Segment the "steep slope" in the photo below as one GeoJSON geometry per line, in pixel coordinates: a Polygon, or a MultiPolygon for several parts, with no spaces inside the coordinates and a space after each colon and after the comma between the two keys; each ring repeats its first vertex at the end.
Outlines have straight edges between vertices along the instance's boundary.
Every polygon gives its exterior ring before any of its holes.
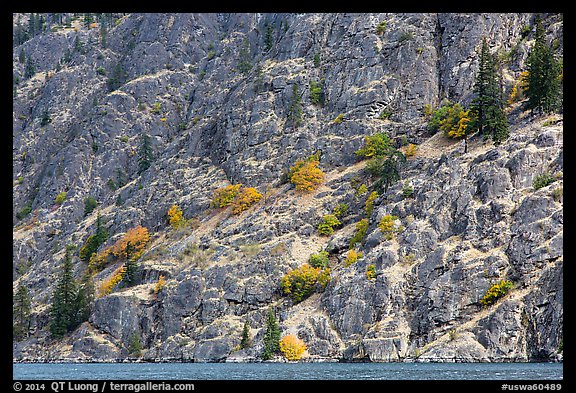
{"type": "MultiPolygon", "coordinates": [[[[538,360],[555,358],[562,339],[563,210],[562,206],[563,116],[533,117],[516,105],[509,109],[511,137],[498,147],[476,135],[464,155],[461,144],[428,133],[424,108],[448,99],[469,102],[481,39],[486,35],[493,50],[508,55],[504,73],[507,92],[518,79],[531,44],[532,14],[132,14],[112,16],[103,45],[101,25],[72,20],[69,27],[47,14],[48,29],[14,47],[13,164],[14,185],[13,286],[26,285],[34,299],[30,337],[14,344],[14,360],[109,360],[128,357],[128,343],[135,332],[141,337],[145,359],[180,359],[200,361],[260,358],[268,308],[275,308],[283,334],[295,333],[307,343],[309,357],[380,361],[414,360],[538,360]],[[81,246],[94,231],[99,214],[112,235],[105,247],[139,224],[147,227],[153,236],[141,259],[142,283],[97,298],[88,321],[60,341],[50,338],[48,307],[67,244],[81,246]],[[418,145],[418,153],[403,166],[402,181],[376,199],[360,260],[348,267],[343,262],[357,222],[365,216],[366,194],[357,195],[358,184],[371,182],[354,153],[363,143],[364,136],[386,131],[398,144],[404,138],[418,145]],[[295,305],[281,293],[280,278],[291,269],[306,263],[310,255],[323,249],[330,251],[331,280],[324,290],[295,305]],[[213,189],[235,183],[258,188],[266,197],[241,215],[209,207],[213,189]],[[300,193],[282,179],[290,164],[321,150],[320,165],[327,175],[322,186],[312,193],[300,193]],[[316,225],[341,202],[350,206],[342,227],[329,237],[317,235],[316,225]],[[478,303],[491,284],[504,277],[514,281],[514,291],[487,310],[478,303]],[[385,214],[396,215],[405,229],[394,239],[386,240],[376,225],[385,214]],[[300,90],[304,120],[297,128],[286,122],[295,84],[300,90]],[[195,224],[180,230],[169,228],[165,214],[176,203],[195,224]],[[141,135],[151,135],[151,167],[141,171],[141,135]],[[556,183],[534,191],[533,180],[541,173],[557,174],[556,183]],[[244,321],[250,323],[253,346],[238,350],[244,321]],[[324,105],[313,104],[311,81],[323,86],[324,105]],[[98,208],[85,216],[83,202],[88,195],[98,200],[98,208]],[[33,60],[35,72],[26,78],[26,61],[20,62],[20,53],[33,60]],[[412,185],[415,196],[406,199],[401,193],[404,181],[412,185]],[[153,291],[161,274],[167,279],[164,289],[156,295],[153,291]],[[368,265],[374,265],[377,275],[372,281],[365,276],[368,265]],[[32,212],[21,220],[16,215],[28,203],[32,212]],[[64,203],[55,203],[56,196],[65,190],[64,203]]],[[[562,18],[557,15],[546,15],[547,34],[562,51],[562,18]]],[[[94,276],[100,284],[120,266],[116,262],[94,276]]],[[[75,256],[76,277],[88,267],[75,256]]],[[[14,26],[26,22],[30,15],[14,15],[14,26]]]]}

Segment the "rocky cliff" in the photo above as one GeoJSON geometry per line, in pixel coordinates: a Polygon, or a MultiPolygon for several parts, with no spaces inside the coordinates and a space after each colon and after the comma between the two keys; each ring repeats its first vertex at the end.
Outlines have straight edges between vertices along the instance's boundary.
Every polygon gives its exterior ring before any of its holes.
{"type": "MultiPolygon", "coordinates": [[[[498,146],[478,135],[471,137],[467,154],[461,143],[427,129],[426,108],[439,106],[443,99],[470,103],[482,37],[501,60],[504,90],[508,95],[519,79],[534,38],[534,14],[213,14],[110,14],[105,22],[71,14],[42,14],[43,27],[21,39],[21,29],[29,24],[30,14],[14,14],[13,175],[13,287],[27,287],[33,299],[29,335],[13,344],[13,360],[50,360],[105,361],[130,358],[127,345],[135,332],[141,339],[143,359],[201,361],[257,360],[261,356],[267,311],[274,308],[283,334],[295,334],[306,343],[308,359],[336,359],[350,361],[519,361],[552,360],[561,357],[563,326],[563,115],[534,116],[516,102],[507,109],[511,137],[498,146]],[[148,228],[152,238],[138,262],[143,275],[138,283],[96,298],[88,321],[61,339],[53,339],[48,330],[50,301],[68,243],[81,247],[95,230],[98,214],[111,235],[104,248],[138,225],[148,228]],[[366,193],[358,193],[360,183],[372,184],[356,154],[367,136],[384,131],[399,145],[407,141],[417,146],[417,152],[402,165],[401,180],[375,199],[359,260],[348,266],[344,261],[358,222],[365,217],[366,193]],[[290,270],[306,263],[312,253],[329,251],[330,280],[326,287],[297,304],[282,294],[280,279],[290,270]],[[325,179],[320,189],[302,194],[283,179],[291,164],[320,150],[325,179]],[[209,206],[214,189],[236,183],[257,188],[265,197],[240,215],[209,206]],[[349,208],[340,228],[327,237],[315,230],[322,217],[344,202],[349,208]],[[513,282],[513,290],[486,308],[479,301],[491,286],[503,278],[513,282]],[[176,203],[193,224],[177,231],[168,225],[166,211],[176,203]],[[404,230],[389,240],[376,225],[384,215],[396,215],[404,230]],[[302,123],[295,127],[286,120],[296,85],[302,102],[302,123]],[[139,165],[142,134],[151,136],[151,165],[144,171],[139,165]],[[543,173],[553,174],[556,182],[536,190],[532,182],[543,173]],[[240,350],[243,324],[248,321],[253,345],[240,350]],[[322,85],[323,104],[318,104],[309,86],[322,85]],[[98,207],[85,215],[85,198],[95,198],[98,207]],[[167,279],[163,290],[154,293],[160,275],[167,279]],[[405,197],[404,184],[412,186],[413,196],[405,197]],[[372,279],[365,273],[371,264],[376,270],[372,279]]],[[[560,57],[563,49],[562,15],[543,14],[546,37],[560,57]]],[[[116,262],[93,276],[97,287],[120,266],[116,262]]],[[[79,279],[88,266],[74,254],[75,275],[79,279]]]]}

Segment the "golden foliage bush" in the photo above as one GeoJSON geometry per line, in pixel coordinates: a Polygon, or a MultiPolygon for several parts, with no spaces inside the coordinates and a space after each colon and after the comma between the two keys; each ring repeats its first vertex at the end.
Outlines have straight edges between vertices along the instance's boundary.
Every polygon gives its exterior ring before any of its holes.
{"type": "Polygon", "coordinates": [[[344,261],[345,266],[349,266],[357,262],[363,255],[361,252],[354,250],[356,249],[353,249],[349,250],[344,261]]]}
{"type": "Polygon", "coordinates": [[[376,269],[374,264],[371,264],[367,266],[366,272],[366,276],[368,280],[371,280],[376,278],[376,269]]]}
{"type": "Polygon", "coordinates": [[[154,294],[156,294],[156,295],[162,291],[166,283],[166,281],[164,275],[160,275],[158,280],[155,286],[154,290],[154,294]]]}
{"type": "Polygon", "coordinates": [[[417,145],[410,143],[407,147],[405,152],[405,156],[408,157],[412,157],[416,155],[417,149],[417,145]]]}
{"type": "Polygon", "coordinates": [[[378,226],[387,241],[393,239],[396,234],[401,232],[403,228],[395,222],[399,217],[392,215],[385,215],[379,222],[378,226]]]}
{"type": "Polygon", "coordinates": [[[281,351],[287,360],[293,361],[297,361],[301,359],[303,355],[307,348],[306,344],[300,339],[293,335],[286,335],[279,342],[281,351]]]}
{"type": "Polygon", "coordinates": [[[301,191],[306,191],[308,192],[313,191],[321,185],[324,179],[324,174],[319,167],[319,161],[313,157],[306,160],[297,160],[293,167],[290,168],[289,177],[290,182],[296,186],[296,190],[301,191]]]}
{"type": "Polygon", "coordinates": [[[501,280],[494,284],[488,289],[486,293],[480,301],[482,306],[487,307],[495,303],[499,299],[508,293],[513,287],[513,282],[506,280],[501,280]]]}
{"type": "Polygon", "coordinates": [[[255,189],[257,188],[249,187],[247,188],[241,188],[235,197],[232,203],[232,213],[236,215],[241,213],[262,199],[262,194],[255,189]]]}
{"type": "Polygon", "coordinates": [[[335,214],[328,214],[323,216],[322,221],[318,225],[317,229],[319,234],[327,236],[332,235],[335,227],[338,227],[343,224],[338,220],[335,214]]]}
{"type": "Polygon", "coordinates": [[[114,288],[123,278],[127,268],[123,265],[114,271],[112,275],[107,279],[102,282],[99,288],[98,294],[99,298],[105,296],[111,293],[114,288]]]}
{"type": "Polygon", "coordinates": [[[217,208],[223,208],[229,206],[234,200],[239,191],[243,184],[234,184],[236,185],[231,185],[219,188],[214,191],[211,202],[211,206],[217,208]]]}
{"type": "Polygon", "coordinates": [[[182,226],[187,222],[184,218],[182,210],[178,205],[174,204],[170,208],[167,213],[168,219],[170,226],[171,226],[176,229],[182,226]]]}

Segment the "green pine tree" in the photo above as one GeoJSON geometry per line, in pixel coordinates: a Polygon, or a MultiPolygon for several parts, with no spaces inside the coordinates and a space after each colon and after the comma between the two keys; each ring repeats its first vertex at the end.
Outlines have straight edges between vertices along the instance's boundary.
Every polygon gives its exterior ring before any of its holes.
{"type": "Polygon", "coordinates": [[[31,298],[28,290],[25,285],[19,284],[17,291],[13,298],[13,333],[14,339],[19,340],[27,338],[31,320],[31,298]]]}
{"type": "Polygon", "coordinates": [[[57,337],[61,337],[73,328],[76,321],[76,314],[77,286],[73,276],[72,252],[73,247],[67,246],[62,269],[52,299],[50,313],[51,319],[49,329],[53,336],[57,337]]]}
{"type": "Polygon", "coordinates": [[[399,151],[391,147],[389,154],[385,156],[377,156],[371,159],[368,163],[366,169],[373,177],[378,178],[374,186],[381,191],[387,192],[390,186],[391,186],[401,179],[400,172],[401,164],[406,161],[406,157],[399,151]]]}
{"type": "Polygon", "coordinates": [[[43,111],[40,123],[41,126],[45,126],[50,123],[52,122],[48,109],[44,109],[44,111],[43,111]]]}
{"type": "Polygon", "coordinates": [[[496,57],[490,53],[485,37],[482,44],[479,60],[479,69],[476,78],[473,91],[474,95],[470,108],[471,120],[468,124],[466,134],[469,135],[476,129],[482,134],[486,136],[491,135],[495,144],[499,144],[509,136],[508,124],[506,115],[504,111],[504,103],[501,84],[501,77],[498,71],[496,57]]]}
{"type": "Polygon", "coordinates": [[[29,78],[30,78],[35,75],[36,70],[32,60],[31,56],[28,56],[26,60],[26,62],[24,72],[24,77],[28,79],[29,78]]]}
{"type": "Polygon", "coordinates": [[[128,349],[129,354],[133,356],[139,357],[143,354],[142,353],[143,346],[142,346],[140,334],[138,332],[134,332],[130,338],[129,342],[128,349]]]}
{"type": "Polygon", "coordinates": [[[19,55],[19,62],[23,64],[25,63],[26,59],[25,53],[23,48],[21,48],[19,55]]]}
{"type": "Polygon", "coordinates": [[[78,290],[76,296],[75,305],[76,303],[76,314],[73,326],[77,326],[84,322],[88,320],[92,310],[92,305],[94,300],[95,294],[95,288],[93,280],[91,273],[87,270],[78,286],[78,290]]]}
{"type": "Polygon", "coordinates": [[[151,166],[153,159],[153,153],[151,143],[151,138],[148,133],[141,134],[140,143],[138,154],[138,173],[140,174],[146,170],[151,166]]]}
{"type": "Polygon", "coordinates": [[[265,33],[264,42],[265,46],[264,51],[268,51],[272,48],[273,44],[273,26],[267,23],[265,25],[265,33]]]}
{"type": "Polygon", "coordinates": [[[239,55],[238,70],[244,74],[246,74],[252,69],[252,65],[250,53],[250,45],[249,40],[245,38],[240,49],[239,55]]]}
{"type": "Polygon", "coordinates": [[[281,334],[275,314],[272,308],[270,308],[268,313],[266,325],[266,330],[264,338],[264,349],[262,355],[262,360],[270,360],[273,356],[275,354],[279,353],[280,348],[279,343],[281,334]]]}
{"type": "Polygon", "coordinates": [[[92,255],[97,252],[98,248],[108,239],[109,234],[108,232],[102,223],[102,220],[99,212],[98,211],[96,222],[96,230],[95,234],[89,236],[86,241],[84,245],[80,248],[79,255],[80,258],[83,262],[88,263],[92,255]]]}
{"type": "Polygon", "coordinates": [[[555,57],[552,48],[546,42],[545,33],[540,16],[538,14],[535,21],[536,26],[534,47],[531,50],[527,60],[528,70],[527,86],[525,93],[528,98],[526,105],[526,109],[542,114],[552,112],[559,109],[561,102],[561,83],[560,76],[562,71],[562,67],[560,63],[555,57]]]}
{"type": "Polygon", "coordinates": [[[240,344],[240,349],[244,349],[250,346],[252,342],[249,329],[250,329],[249,325],[247,321],[245,321],[243,328],[241,341],[240,344]]]}
{"type": "Polygon", "coordinates": [[[299,86],[297,83],[294,83],[292,89],[292,94],[290,104],[288,108],[287,119],[287,125],[297,128],[302,122],[302,118],[303,112],[302,105],[301,101],[302,99],[299,86]]]}
{"type": "Polygon", "coordinates": [[[127,286],[132,286],[137,284],[138,280],[138,265],[137,261],[133,257],[135,247],[129,241],[126,246],[126,257],[127,257],[125,266],[126,270],[124,274],[123,279],[127,286]]]}
{"type": "Polygon", "coordinates": [[[118,62],[114,68],[111,75],[108,79],[108,87],[110,92],[116,90],[121,87],[124,83],[126,79],[126,72],[120,61],[118,62]]]}

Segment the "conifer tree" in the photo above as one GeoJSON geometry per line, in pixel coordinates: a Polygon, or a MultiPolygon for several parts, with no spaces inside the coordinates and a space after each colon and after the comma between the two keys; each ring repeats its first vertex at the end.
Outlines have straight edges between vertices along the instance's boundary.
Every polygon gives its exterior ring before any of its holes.
{"type": "Polygon", "coordinates": [[[73,325],[75,327],[88,320],[92,310],[92,306],[94,299],[95,292],[95,288],[91,273],[87,269],[81,281],[78,286],[78,289],[75,302],[76,304],[76,314],[75,319],[73,325]]]}
{"type": "Polygon", "coordinates": [[[287,116],[287,124],[293,126],[291,127],[297,128],[301,124],[302,120],[302,112],[301,95],[299,85],[296,83],[294,83],[292,89],[292,94],[287,116]]]}
{"type": "Polygon", "coordinates": [[[26,286],[22,284],[20,284],[13,299],[13,334],[15,339],[19,340],[27,337],[31,319],[30,317],[31,313],[31,298],[28,290],[26,286]]]}
{"type": "Polygon", "coordinates": [[[270,360],[274,355],[280,351],[280,345],[279,345],[281,333],[277,322],[275,314],[272,308],[270,308],[268,313],[266,325],[266,330],[264,340],[264,349],[262,355],[262,360],[270,360]]]}
{"type": "Polygon", "coordinates": [[[25,68],[24,73],[24,77],[26,78],[30,78],[34,75],[36,71],[31,56],[28,56],[26,60],[25,68]]]}
{"type": "Polygon", "coordinates": [[[153,153],[151,145],[151,138],[149,134],[143,133],[141,136],[139,149],[138,164],[138,173],[140,174],[146,170],[151,166],[153,158],[153,153]]]}
{"type": "Polygon", "coordinates": [[[76,314],[77,286],[73,276],[72,251],[73,247],[67,246],[63,265],[56,288],[53,295],[50,313],[51,319],[49,328],[51,333],[56,337],[60,337],[72,329],[76,321],[76,314]]]}
{"type": "Polygon", "coordinates": [[[471,103],[470,111],[472,120],[468,123],[469,129],[465,132],[470,133],[477,128],[480,133],[486,136],[491,135],[495,144],[499,144],[509,136],[508,124],[506,115],[504,111],[504,103],[500,81],[500,77],[497,68],[496,57],[490,53],[485,37],[482,44],[479,60],[479,68],[475,83],[473,92],[475,96],[471,103]]]}
{"type": "Polygon", "coordinates": [[[561,86],[560,82],[561,66],[560,62],[555,57],[552,48],[546,44],[545,33],[540,16],[537,14],[535,22],[536,26],[535,35],[535,43],[527,59],[528,69],[527,85],[525,93],[528,98],[526,108],[539,113],[549,113],[559,109],[561,100],[561,86]]]}
{"type": "Polygon", "coordinates": [[[240,349],[244,349],[250,346],[251,344],[251,340],[249,330],[249,325],[247,321],[245,321],[243,328],[242,336],[240,344],[240,349]]]}
{"type": "Polygon", "coordinates": [[[120,61],[118,62],[114,68],[111,75],[108,80],[108,87],[110,92],[116,90],[124,84],[126,77],[126,72],[120,61]]]}
{"type": "Polygon", "coordinates": [[[250,53],[250,45],[249,40],[245,38],[239,53],[239,59],[238,68],[241,73],[246,74],[251,70],[253,65],[252,65],[250,53]]]}
{"type": "Polygon", "coordinates": [[[137,262],[134,257],[135,249],[132,243],[128,242],[126,246],[126,265],[125,263],[126,270],[123,276],[123,280],[128,286],[132,286],[136,284],[138,280],[138,266],[137,262]]]}

